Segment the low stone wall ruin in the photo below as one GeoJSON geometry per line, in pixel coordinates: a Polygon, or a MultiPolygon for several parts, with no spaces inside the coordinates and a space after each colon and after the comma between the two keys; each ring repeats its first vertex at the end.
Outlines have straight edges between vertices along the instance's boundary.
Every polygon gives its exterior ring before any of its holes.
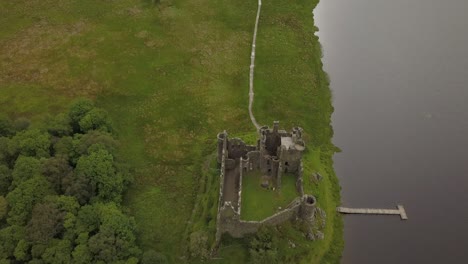
{"type": "MultiPolygon", "coordinates": [[[[281,187],[281,177],[283,173],[283,163],[279,162],[278,158],[268,159],[268,154],[265,160],[261,158],[262,150],[257,150],[255,146],[248,146],[241,140],[237,138],[231,139],[227,139],[227,133],[225,132],[218,134],[218,160],[221,164],[220,179],[219,202],[218,207],[216,229],[215,249],[219,244],[223,233],[229,233],[231,236],[239,238],[257,232],[260,227],[264,225],[269,226],[275,226],[294,219],[302,219],[311,224],[314,222],[316,211],[316,201],[314,197],[310,195],[304,194],[303,185],[303,167],[302,160],[298,161],[297,166],[292,163],[283,162],[290,168],[296,167],[296,171],[287,171],[296,174],[296,189],[299,196],[295,199],[284,209],[260,221],[249,221],[241,220],[242,196],[242,187],[243,178],[249,170],[257,170],[274,175],[273,178],[276,182],[277,187],[281,187]],[[237,201],[233,200],[224,201],[226,198],[224,193],[225,181],[229,171],[234,169],[239,171],[237,175],[238,179],[237,201]]],[[[283,152],[283,155],[288,155],[288,152],[283,152]]]]}
{"type": "Polygon", "coordinates": [[[299,218],[312,222],[315,216],[316,205],[315,198],[309,195],[306,195],[302,197],[298,197],[289,204],[286,209],[276,213],[275,214],[260,221],[250,221],[240,220],[240,215],[235,212],[233,207],[229,205],[223,206],[220,212],[221,216],[220,218],[221,222],[218,222],[218,231],[221,233],[228,233],[232,236],[238,238],[257,232],[260,227],[265,225],[268,226],[275,226],[291,220],[299,218]]]}
{"type": "Polygon", "coordinates": [[[225,169],[226,171],[225,164],[226,158],[227,140],[225,136],[226,132],[223,133],[218,135],[218,146],[221,142],[222,148],[218,151],[220,152],[217,153],[222,155],[218,155],[218,159],[222,162],[220,162],[221,166],[220,171],[220,184],[219,195],[218,206],[217,219],[216,236],[215,240],[217,245],[219,240],[220,241],[222,233],[219,227],[219,223],[221,222],[221,216],[220,212],[223,200],[224,199],[223,194],[224,183],[225,169]],[[219,136],[222,135],[224,136],[219,136]]]}

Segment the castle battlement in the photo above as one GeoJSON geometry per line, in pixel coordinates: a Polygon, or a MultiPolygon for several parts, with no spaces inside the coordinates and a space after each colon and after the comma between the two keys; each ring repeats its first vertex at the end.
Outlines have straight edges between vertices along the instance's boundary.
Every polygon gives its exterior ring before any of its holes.
{"type": "Polygon", "coordinates": [[[218,134],[218,144],[217,159],[221,166],[221,172],[220,195],[218,208],[216,240],[219,242],[222,234],[227,232],[235,237],[241,237],[246,234],[256,232],[261,225],[276,225],[292,219],[303,219],[312,223],[315,215],[316,203],[315,197],[304,194],[302,176],[303,172],[302,155],[305,149],[305,144],[302,138],[303,129],[297,126],[289,132],[279,129],[279,122],[274,122],[273,127],[262,126],[258,131],[257,145],[248,145],[239,138],[229,138],[226,130],[218,134]],[[273,189],[280,189],[282,177],[295,177],[298,196],[284,209],[260,221],[245,221],[241,219],[242,197],[242,179],[248,173],[255,170],[260,171],[264,178],[273,184],[273,189]]]}

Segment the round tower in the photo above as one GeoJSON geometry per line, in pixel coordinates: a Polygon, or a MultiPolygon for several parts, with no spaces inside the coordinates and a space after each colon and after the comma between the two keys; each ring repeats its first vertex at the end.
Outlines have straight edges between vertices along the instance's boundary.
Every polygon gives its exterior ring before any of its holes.
{"type": "Polygon", "coordinates": [[[314,196],[306,194],[302,197],[300,209],[300,217],[305,220],[310,220],[311,222],[314,218],[315,214],[316,203],[316,199],[314,196]]]}

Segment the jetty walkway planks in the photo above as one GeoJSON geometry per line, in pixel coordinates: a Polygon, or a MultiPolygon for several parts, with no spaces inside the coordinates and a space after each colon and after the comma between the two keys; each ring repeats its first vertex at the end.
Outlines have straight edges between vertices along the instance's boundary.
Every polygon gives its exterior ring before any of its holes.
{"type": "Polygon", "coordinates": [[[341,207],[337,207],[337,211],[344,214],[362,214],[381,215],[400,215],[401,219],[403,220],[407,220],[408,218],[404,208],[402,205],[398,205],[396,209],[383,209],[363,208],[353,208],[341,207]]]}

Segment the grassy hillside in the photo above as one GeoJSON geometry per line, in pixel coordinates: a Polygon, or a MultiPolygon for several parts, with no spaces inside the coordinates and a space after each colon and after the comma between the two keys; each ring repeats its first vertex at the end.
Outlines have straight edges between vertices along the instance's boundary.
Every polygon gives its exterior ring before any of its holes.
{"type": "MultiPolygon", "coordinates": [[[[158,5],[149,0],[96,1],[92,0],[46,0],[12,1],[0,0],[0,66],[0,111],[16,118],[42,119],[49,113],[55,113],[65,108],[76,97],[87,97],[93,99],[111,114],[123,145],[121,154],[135,167],[135,182],[126,196],[126,202],[139,227],[139,242],[143,248],[151,248],[164,253],[175,263],[187,258],[185,252],[189,233],[199,229],[211,229],[214,225],[213,213],[217,202],[212,190],[217,188],[216,169],[210,157],[215,149],[216,132],[226,129],[231,135],[252,136],[254,128],[249,120],[247,109],[248,99],[248,76],[251,39],[257,5],[256,1],[194,0],[161,0],[158,5]]],[[[322,207],[327,211],[328,219],[325,240],[310,243],[310,255],[305,262],[312,263],[327,259],[334,263],[341,250],[341,221],[333,211],[339,200],[339,188],[333,173],[331,157],[334,149],[330,142],[332,131],[330,126],[331,96],[320,59],[321,54],[311,12],[317,1],[285,1],[273,0],[264,2],[260,23],[257,48],[254,113],[261,124],[270,124],[277,119],[286,130],[295,125],[302,126],[307,134],[306,177],[313,171],[319,170],[326,179],[317,187],[306,179],[306,191],[316,194],[322,207]]],[[[221,249],[220,253],[245,257],[245,247],[234,241],[234,246],[221,249]]]]}

